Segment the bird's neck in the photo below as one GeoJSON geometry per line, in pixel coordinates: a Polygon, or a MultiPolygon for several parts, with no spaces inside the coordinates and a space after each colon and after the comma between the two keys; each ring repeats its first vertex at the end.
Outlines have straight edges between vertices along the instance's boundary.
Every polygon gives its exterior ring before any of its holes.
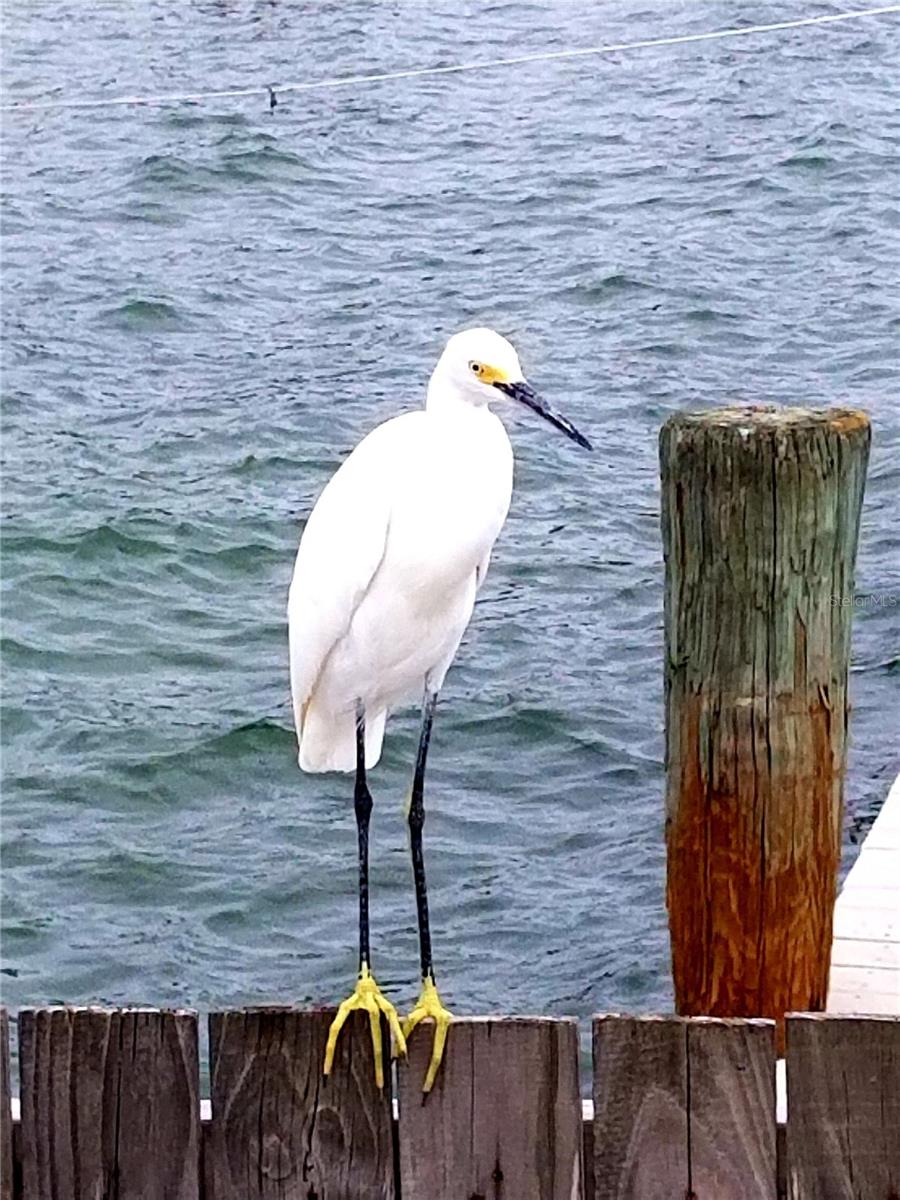
{"type": "Polygon", "coordinates": [[[444,418],[462,423],[483,421],[491,415],[487,404],[477,404],[462,396],[454,388],[448,388],[446,384],[432,380],[428,387],[425,408],[428,413],[444,418]]]}

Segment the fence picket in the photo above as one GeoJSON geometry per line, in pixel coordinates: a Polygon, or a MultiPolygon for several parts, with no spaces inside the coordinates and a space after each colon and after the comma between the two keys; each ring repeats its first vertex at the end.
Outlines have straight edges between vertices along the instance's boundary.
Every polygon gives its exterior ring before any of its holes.
{"type": "Polygon", "coordinates": [[[696,1018],[686,1022],[689,1093],[688,1100],[690,1127],[690,1187],[697,1200],[776,1200],[775,1023],[769,1020],[696,1018]]]}
{"type": "Polygon", "coordinates": [[[13,1149],[10,1098],[10,1067],[8,1011],[3,1006],[0,1010],[0,1200],[13,1200],[13,1149]]]}
{"type": "Polygon", "coordinates": [[[687,1095],[687,1047],[683,1020],[676,1017],[627,1017],[610,1015],[595,1017],[593,1029],[594,1069],[594,1156],[595,1200],[666,1200],[686,1194],[689,1180],[687,1095]]]}
{"type": "MultiPolygon", "coordinates": [[[[326,1080],[322,1075],[325,1045],[334,1010],[252,1009],[244,1011],[217,1013],[210,1015],[210,1053],[212,1120],[208,1136],[205,1168],[206,1200],[388,1200],[394,1198],[394,1160],[390,1085],[380,1093],[375,1086],[371,1039],[367,1014],[353,1013],[340,1037],[332,1075],[326,1080]]],[[[389,1033],[383,1022],[385,1078],[390,1081],[389,1033]]]]}
{"type": "Polygon", "coordinates": [[[900,1018],[797,1014],[787,1018],[788,1125],[787,1130],[788,1194],[791,1200],[858,1200],[869,1197],[888,1198],[900,1195],[900,1018]]]}
{"type": "Polygon", "coordinates": [[[594,1138],[595,1200],[667,1200],[675,1195],[698,1200],[774,1200],[776,1193],[776,1157],[774,1023],[769,1021],[665,1017],[626,1017],[614,1015],[594,1018],[594,1138]]]}
{"type": "Polygon", "coordinates": [[[578,1200],[582,1195],[581,1145],[582,1119],[578,1085],[578,1023],[569,1019],[521,1018],[474,1018],[456,1020],[451,1027],[444,1059],[432,1092],[425,1098],[421,1090],[433,1043],[431,1023],[419,1027],[410,1038],[408,1062],[398,1065],[400,1181],[403,1200],[455,1200],[489,1196],[493,1200],[578,1200]]]}
{"type": "Polygon", "coordinates": [[[137,1009],[48,1008],[20,1010],[18,1021],[22,1091],[21,1128],[23,1200],[78,1200],[82,1197],[115,1195],[118,1200],[198,1200],[200,1139],[197,1022],[195,1013],[137,1009]]]}

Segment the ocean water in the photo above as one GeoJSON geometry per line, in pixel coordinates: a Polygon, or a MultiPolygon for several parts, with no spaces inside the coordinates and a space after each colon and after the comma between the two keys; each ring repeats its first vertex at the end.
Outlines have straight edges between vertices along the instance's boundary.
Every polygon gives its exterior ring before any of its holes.
{"type": "MultiPolygon", "coordinates": [[[[513,425],[518,484],[508,523],[437,715],[427,798],[426,852],[439,983],[454,1010],[571,1013],[672,1007],[664,894],[661,600],[656,433],[667,414],[693,406],[759,402],[862,406],[872,415],[874,443],[860,544],[845,868],[897,771],[900,620],[900,364],[900,20],[887,18],[726,41],[306,93],[195,104],[3,114],[3,1000],[12,1007],[52,1001],[224,1006],[263,1001],[336,1002],[355,970],[355,833],[350,779],[298,772],[289,709],[284,605],[296,544],[317,492],[354,443],[380,419],[417,405],[446,335],[485,322],[513,337],[532,381],[596,443],[591,456],[524,413],[513,425]]],[[[443,4],[226,0],[189,3],[29,0],[4,12],[3,100],[225,89],[622,41],[731,26],[737,6],[720,1],[443,4]]],[[[415,910],[402,810],[416,745],[417,715],[393,717],[382,764],[373,775],[372,909],[375,967],[391,997],[407,1007],[418,990],[415,910]]],[[[839,10],[837,4],[743,3],[741,24],[839,10]]]]}

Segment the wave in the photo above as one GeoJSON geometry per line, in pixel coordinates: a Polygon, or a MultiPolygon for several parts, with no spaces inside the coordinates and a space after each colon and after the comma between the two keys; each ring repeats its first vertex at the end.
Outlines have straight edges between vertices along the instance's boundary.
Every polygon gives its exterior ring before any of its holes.
{"type": "MultiPolygon", "coordinates": [[[[2,541],[7,570],[16,558],[31,562],[40,554],[57,555],[88,562],[107,560],[119,556],[141,559],[177,558],[179,568],[189,569],[202,564],[214,567],[218,564],[231,572],[249,561],[275,563],[283,561],[285,552],[280,546],[259,541],[237,542],[223,546],[209,545],[210,533],[189,522],[159,524],[159,538],[125,528],[111,520],[91,528],[53,538],[30,534],[6,534],[2,541]]],[[[68,573],[62,577],[52,570],[29,576],[53,582],[70,580],[68,573]]]]}
{"type": "Polygon", "coordinates": [[[780,166],[790,168],[797,168],[805,170],[816,171],[824,170],[835,164],[835,158],[825,154],[805,153],[801,152],[793,155],[782,162],[780,166]]]}
{"type": "Polygon", "coordinates": [[[176,749],[119,765],[122,772],[133,779],[147,777],[163,771],[186,769],[192,773],[206,768],[211,764],[233,763],[249,756],[267,757],[271,755],[283,760],[286,752],[289,764],[293,759],[294,732],[286,726],[266,718],[252,722],[239,724],[223,732],[200,738],[176,749]]]}
{"type": "Polygon", "coordinates": [[[559,292],[562,298],[592,302],[603,301],[612,296],[628,292],[650,290],[651,285],[625,273],[617,272],[594,281],[575,284],[559,292]]]}
{"type": "MultiPolygon", "coordinates": [[[[104,523],[93,528],[55,538],[27,535],[9,535],[4,537],[3,546],[5,556],[17,552],[30,559],[37,553],[60,554],[90,560],[108,557],[115,553],[142,558],[171,553],[171,546],[147,537],[124,532],[111,523],[104,523]]],[[[47,578],[55,578],[49,572],[47,578]]]]}
{"type": "Polygon", "coordinates": [[[169,302],[137,298],[101,312],[100,319],[105,323],[121,328],[134,330],[187,328],[189,323],[181,312],[169,302]]]}

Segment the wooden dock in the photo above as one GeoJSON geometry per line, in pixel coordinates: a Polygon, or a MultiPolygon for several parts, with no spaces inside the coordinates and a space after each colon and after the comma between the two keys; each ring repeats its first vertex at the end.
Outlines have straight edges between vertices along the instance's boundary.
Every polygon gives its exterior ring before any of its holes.
{"type": "Polygon", "coordinates": [[[898,775],[835,904],[831,968],[827,1009],[832,1013],[900,1014],[900,779],[898,775]]]}
{"type": "Polygon", "coordinates": [[[476,1018],[455,1022],[435,1091],[423,1102],[421,1087],[430,1049],[430,1030],[422,1027],[411,1038],[409,1061],[398,1066],[393,1087],[377,1092],[366,1018],[354,1013],[329,1081],[320,1071],[332,1010],[260,1009],[210,1015],[211,1117],[201,1119],[198,1020],[192,1011],[54,1008],[22,1010],[17,1017],[22,1116],[11,1123],[5,1013],[0,1134],[0,1200],[378,1200],[777,1200],[884,1199],[894,1195],[900,1175],[900,1018],[797,1015],[787,1018],[789,1120],[783,1133],[775,1123],[775,1023],[762,1020],[601,1015],[593,1021],[593,1114],[586,1122],[579,1093],[578,1029],[574,1019],[476,1018]]]}

